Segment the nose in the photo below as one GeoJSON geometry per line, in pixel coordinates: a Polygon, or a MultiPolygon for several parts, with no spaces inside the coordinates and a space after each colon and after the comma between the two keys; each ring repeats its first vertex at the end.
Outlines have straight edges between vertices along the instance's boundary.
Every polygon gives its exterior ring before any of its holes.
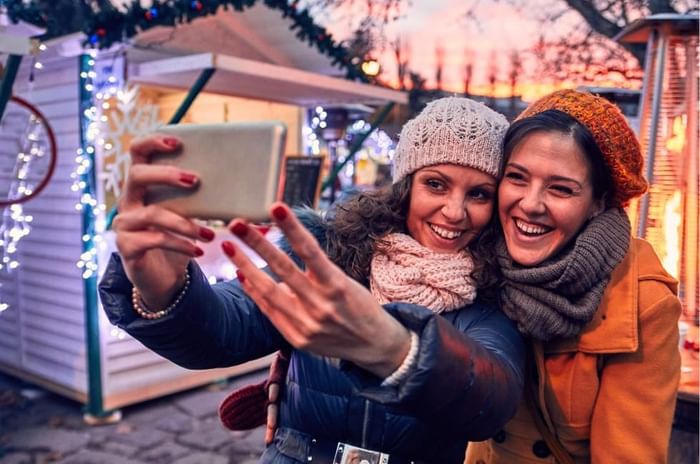
{"type": "Polygon", "coordinates": [[[542,193],[539,189],[533,188],[529,188],[524,194],[519,203],[520,209],[525,213],[531,215],[544,214],[546,210],[545,204],[542,197],[542,193]]]}
{"type": "Polygon", "coordinates": [[[450,222],[455,223],[463,221],[467,216],[467,203],[463,195],[451,195],[443,206],[442,211],[443,216],[450,222]]]}

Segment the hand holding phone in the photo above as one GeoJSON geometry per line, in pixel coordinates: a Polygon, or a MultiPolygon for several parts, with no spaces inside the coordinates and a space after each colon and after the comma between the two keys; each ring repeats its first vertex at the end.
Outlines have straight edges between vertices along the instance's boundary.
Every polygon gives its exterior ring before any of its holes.
{"type": "Polygon", "coordinates": [[[206,124],[185,124],[166,126],[158,130],[160,134],[177,136],[182,142],[181,149],[175,152],[153,155],[150,164],[171,165],[198,173],[199,182],[196,187],[188,190],[164,185],[148,186],[145,203],[159,203],[164,207],[184,216],[205,219],[219,219],[227,222],[236,217],[242,217],[254,222],[267,221],[270,205],[276,200],[280,166],[285,144],[286,128],[282,122],[266,122],[206,124]]]}

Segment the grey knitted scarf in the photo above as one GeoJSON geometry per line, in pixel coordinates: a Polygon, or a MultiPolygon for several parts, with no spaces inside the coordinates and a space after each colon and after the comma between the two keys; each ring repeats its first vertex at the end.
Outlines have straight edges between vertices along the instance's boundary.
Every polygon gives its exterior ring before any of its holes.
{"type": "Polygon", "coordinates": [[[503,311],[512,319],[516,321],[521,332],[541,340],[547,340],[557,337],[569,337],[578,334],[592,318],[601,300],[613,269],[622,261],[629,247],[631,230],[629,219],[623,210],[614,208],[606,211],[591,220],[569,246],[555,256],[534,267],[524,267],[512,262],[502,239],[497,246],[497,254],[504,280],[499,296],[503,311]]]}

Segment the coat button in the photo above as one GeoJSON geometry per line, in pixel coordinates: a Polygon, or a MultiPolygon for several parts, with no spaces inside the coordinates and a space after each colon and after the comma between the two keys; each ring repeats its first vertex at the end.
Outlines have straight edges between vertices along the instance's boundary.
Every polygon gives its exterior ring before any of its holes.
{"type": "Polygon", "coordinates": [[[541,458],[545,458],[551,455],[551,451],[547,445],[543,440],[539,440],[534,443],[532,449],[533,453],[536,457],[541,458]]]}
{"type": "Polygon", "coordinates": [[[499,444],[504,442],[506,438],[506,434],[504,430],[500,430],[493,436],[493,439],[496,443],[500,443],[499,444]]]}

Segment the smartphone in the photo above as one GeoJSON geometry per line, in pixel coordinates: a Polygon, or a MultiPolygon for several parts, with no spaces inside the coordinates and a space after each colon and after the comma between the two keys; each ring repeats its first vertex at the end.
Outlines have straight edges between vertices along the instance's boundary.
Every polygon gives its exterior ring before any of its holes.
{"type": "Polygon", "coordinates": [[[192,189],[158,185],[149,187],[146,193],[146,204],[159,203],[164,207],[187,217],[228,221],[236,217],[242,217],[254,222],[269,221],[269,207],[277,198],[280,167],[285,145],[286,127],[283,122],[273,121],[266,122],[206,124],[181,124],[165,126],[159,129],[157,133],[177,136],[183,143],[178,152],[157,154],[152,157],[151,163],[157,165],[171,165],[198,173],[199,183],[192,189]]]}

